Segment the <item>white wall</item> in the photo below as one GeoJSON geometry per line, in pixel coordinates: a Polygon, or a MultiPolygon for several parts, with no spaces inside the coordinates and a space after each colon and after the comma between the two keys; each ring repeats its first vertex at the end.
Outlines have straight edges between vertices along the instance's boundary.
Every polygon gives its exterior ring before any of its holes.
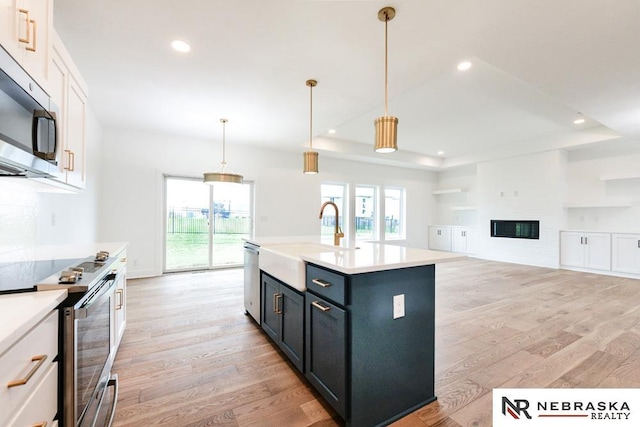
{"type": "Polygon", "coordinates": [[[478,206],[477,237],[478,256],[486,259],[557,268],[559,264],[559,230],[565,227],[566,223],[564,205],[567,193],[566,184],[567,153],[560,151],[549,152],[479,163],[477,171],[477,202],[478,206]],[[530,239],[495,238],[490,236],[490,223],[491,219],[512,220],[540,220],[540,239],[530,239]]]}
{"type": "MultiPolygon", "coordinates": [[[[163,174],[201,178],[203,172],[216,171],[221,159],[221,146],[216,142],[123,130],[105,130],[102,146],[102,185],[100,189],[99,229],[98,240],[129,241],[128,257],[131,277],[160,275],[163,267],[163,174]]],[[[302,146],[299,153],[275,151],[233,144],[232,138],[227,138],[227,164],[234,172],[242,174],[246,181],[253,181],[255,186],[255,236],[319,235],[320,183],[329,181],[353,184],[385,184],[405,187],[407,191],[407,245],[427,247],[427,225],[435,214],[433,205],[429,197],[435,176],[433,172],[397,168],[329,158],[320,154],[320,174],[313,176],[302,175],[302,146]]]]}
{"type": "Polygon", "coordinates": [[[477,226],[477,166],[475,165],[466,166],[440,172],[438,176],[437,190],[461,189],[462,192],[431,195],[438,207],[437,216],[441,224],[432,224],[435,225],[450,225],[473,226],[477,226]]]}
{"type": "Polygon", "coordinates": [[[97,232],[97,200],[99,196],[98,189],[100,178],[100,167],[99,150],[101,134],[100,126],[92,112],[88,109],[86,126],[87,132],[87,189],[77,194],[60,194],[55,187],[22,178],[14,178],[0,177],[0,262],[12,262],[33,259],[34,250],[37,245],[91,243],[96,242],[97,232]]]}
{"type": "Polygon", "coordinates": [[[640,142],[617,144],[612,148],[595,147],[591,149],[569,152],[568,175],[569,195],[568,204],[572,206],[586,206],[568,208],[568,227],[572,229],[619,232],[627,232],[640,233],[640,178],[624,180],[616,180],[604,181],[599,178],[603,176],[630,175],[640,176],[640,142]],[[619,205],[619,207],[607,207],[613,205],[619,205]],[[599,205],[603,207],[593,207],[599,205]]]}

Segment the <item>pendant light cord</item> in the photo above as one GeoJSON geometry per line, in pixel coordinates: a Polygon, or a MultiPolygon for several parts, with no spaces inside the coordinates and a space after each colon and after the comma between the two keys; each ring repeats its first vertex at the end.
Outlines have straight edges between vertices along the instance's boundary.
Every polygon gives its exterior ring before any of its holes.
{"type": "Polygon", "coordinates": [[[388,59],[388,43],[387,32],[389,17],[385,12],[385,78],[384,82],[385,86],[385,116],[388,116],[388,59]]]}
{"type": "Polygon", "coordinates": [[[310,89],[310,116],[309,137],[309,142],[310,152],[312,149],[312,127],[313,107],[313,94],[312,96],[313,89],[313,85],[311,84],[309,85],[310,89]]]}
{"type": "Polygon", "coordinates": [[[221,119],[220,121],[222,122],[223,126],[223,144],[222,151],[223,157],[221,165],[222,169],[222,173],[224,173],[224,169],[226,164],[226,155],[225,132],[227,119],[221,119]]]}

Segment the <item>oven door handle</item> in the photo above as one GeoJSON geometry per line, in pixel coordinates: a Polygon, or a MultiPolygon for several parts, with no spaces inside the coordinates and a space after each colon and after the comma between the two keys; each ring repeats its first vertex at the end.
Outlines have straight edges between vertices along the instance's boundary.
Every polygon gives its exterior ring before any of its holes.
{"type": "Polygon", "coordinates": [[[75,308],[75,319],[85,318],[92,314],[94,306],[110,296],[115,290],[117,281],[116,278],[106,280],[101,284],[99,289],[96,294],[92,296],[83,303],[79,308],[75,308]]]}

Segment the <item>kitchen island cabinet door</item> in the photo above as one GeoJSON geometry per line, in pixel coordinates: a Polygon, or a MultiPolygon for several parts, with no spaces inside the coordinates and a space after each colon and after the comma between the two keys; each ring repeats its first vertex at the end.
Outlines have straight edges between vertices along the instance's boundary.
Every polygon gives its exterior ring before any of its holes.
{"type": "Polygon", "coordinates": [[[304,296],[283,283],[263,272],[261,273],[262,281],[261,291],[262,295],[261,325],[263,329],[287,356],[300,372],[304,371],[304,296]]]}
{"type": "Polygon", "coordinates": [[[261,322],[262,328],[273,340],[277,342],[279,333],[279,315],[277,307],[279,303],[279,283],[270,276],[263,273],[261,276],[262,278],[262,287],[261,285],[262,299],[261,322]]]}
{"type": "Polygon", "coordinates": [[[302,372],[304,368],[303,364],[304,350],[304,297],[286,286],[281,284],[280,292],[282,295],[282,308],[280,328],[280,346],[283,351],[300,371],[302,372]]]}
{"type": "Polygon", "coordinates": [[[311,383],[331,405],[343,419],[348,419],[346,397],[347,393],[346,374],[347,370],[346,361],[346,350],[347,346],[346,335],[346,311],[308,291],[305,298],[306,302],[306,377],[311,383]]]}

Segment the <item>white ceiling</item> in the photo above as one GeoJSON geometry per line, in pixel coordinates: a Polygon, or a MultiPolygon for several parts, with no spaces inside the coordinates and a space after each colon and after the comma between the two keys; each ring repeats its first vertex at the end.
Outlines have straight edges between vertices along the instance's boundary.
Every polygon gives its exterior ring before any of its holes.
{"type": "Polygon", "coordinates": [[[313,92],[314,147],[324,155],[421,168],[441,169],[489,159],[559,148],[571,149],[596,144],[633,143],[640,135],[640,0],[397,0],[393,1],[363,0],[161,0],[111,1],[55,0],[54,24],[89,85],[90,103],[102,125],[195,137],[220,141],[222,130],[218,118],[227,117],[227,142],[303,152],[309,141],[309,89],[304,82],[312,77],[319,81],[313,92]],[[386,155],[373,153],[374,119],[384,113],[384,24],[377,19],[377,11],[384,6],[393,6],[398,14],[389,24],[389,114],[399,116],[398,152],[386,155]],[[175,53],[168,45],[174,38],[188,41],[194,49],[188,54],[175,53]],[[455,65],[464,58],[473,61],[473,68],[463,73],[455,65]],[[584,125],[572,124],[578,111],[588,118],[584,125]]]}

